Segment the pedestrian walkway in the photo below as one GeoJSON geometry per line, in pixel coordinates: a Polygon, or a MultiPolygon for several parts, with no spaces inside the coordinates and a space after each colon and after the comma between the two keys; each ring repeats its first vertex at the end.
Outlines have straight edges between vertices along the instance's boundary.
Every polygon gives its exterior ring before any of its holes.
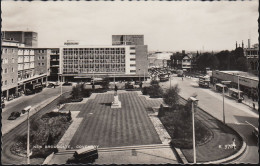
{"type": "MultiPolygon", "coordinates": [[[[59,153],[61,151],[62,151],[66,150],[69,145],[69,144],[71,140],[78,128],[83,119],[84,118],[77,118],[77,114],[78,115],[80,111],[72,111],[71,114],[73,122],[72,123],[67,130],[61,139],[58,143],[57,145],[59,153]]],[[[67,111],[63,111],[61,112],[65,112],[69,113],[67,111]]]]}

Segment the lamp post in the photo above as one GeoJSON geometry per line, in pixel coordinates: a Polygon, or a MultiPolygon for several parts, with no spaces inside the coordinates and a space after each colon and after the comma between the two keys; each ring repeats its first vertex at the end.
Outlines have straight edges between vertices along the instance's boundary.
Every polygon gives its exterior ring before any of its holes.
{"type": "Polygon", "coordinates": [[[30,108],[27,110],[25,111],[28,112],[27,120],[28,124],[27,127],[28,125],[27,132],[27,164],[30,164],[30,127],[29,118],[29,114],[30,108]]]}
{"type": "Polygon", "coordinates": [[[139,69],[139,85],[141,81],[140,72],[140,67],[139,69]]]}
{"type": "Polygon", "coordinates": [[[238,75],[238,101],[240,98],[240,90],[239,79],[240,75],[238,75]]]}
{"type": "MultiPolygon", "coordinates": [[[[225,115],[224,102],[224,98],[225,94],[224,94],[224,88],[227,86],[223,86],[222,90],[223,90],[222,92],[223,96],[223,122],[225,125],[225,115]]],[[[232,82],[230,81],[221,81],[222,84],[229,84],[232,82]]]]}
{"type": "Polygon", "coordinates": [[[60,81],[61,85],[61,91],[60,96],[62,96],[62,76],[60,81]]]}
{"type": "Polygon", "coordinates": [[[193,97],[188,98],[192,101],[192,122],[193,136],[193,154],[194,160],[193,160],[195,164],[196,162],[196,153],[195,138],[195,126],[194,113],[195,115],[194,110],[194,104],[195,102],[197,106],[198,101],[199,100],[194,97],[193,97]]]}

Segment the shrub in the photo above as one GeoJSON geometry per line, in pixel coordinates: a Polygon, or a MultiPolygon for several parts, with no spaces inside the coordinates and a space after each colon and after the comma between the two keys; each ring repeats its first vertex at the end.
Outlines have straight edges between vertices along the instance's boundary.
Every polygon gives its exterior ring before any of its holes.
{"type": "Polygon", "coordinates": [[[142,89],[142,93],[143,95],[147,95],[149,90],[149,87],[143,87],[142,89]]]}
{"type": "Polygon", "coordinates": [[[155,85],[159,85],[159,81],[155,80],[151,80],[150,84],[151,86],[155,85]]]}
{"type": "Polygon", "coordinates": [[[109,88],[109,84],[110,82],[108,77],[105,77],[101,83],[102,88],[104,89],[108,89],[109,88]]]}
{"type": "Polygon", "coordinates": [[[155,85],[150,86],[148,93],[149,94],[151,98],[155,98],[162,97],[163,93],[163,91],[161,87],[159,85],[155,84],[155,85]]]}
{"type": "Polygon", "coordinates": [[[163,95],[163,99],[166,104],[173,108],[176,107],[176,106],[179,102],[179,97],[180,87],[179,89],[178,84],[176,85],[175,86],[171,88],[166,90],[166,91],[163,95]]]}
{"type": "Polygon", "coordinates": [[[71,121],[71,118],[72,120],[70,109],[69,112],[67,116],[67,121],[71,121]]]}

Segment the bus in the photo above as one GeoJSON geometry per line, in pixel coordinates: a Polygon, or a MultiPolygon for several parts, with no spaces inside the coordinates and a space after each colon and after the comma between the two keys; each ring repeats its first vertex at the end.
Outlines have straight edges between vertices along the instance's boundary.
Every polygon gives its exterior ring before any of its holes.
{"type": "Polygon", "coordinates": [[[237,90],[239,89],[231,88],[229,90],[229,95],[234,98],[237,99],[239,99],[244,100],[243,94],[244,96],[243,91],[237,90]]]}
{"type": "Polygon", "coordinates": [[[223,88],[224,88],[224,92],[227,92],[228,88],[227,86],[219,83],[217,84],[216,85],[216,89],[217,91],[222,93],[223,92],[223,88]]]}
{"type": "Polygon", "coordinates": [[[199,76],[199,86],[201,87],[205,87],[209,88],[210,82],[210,77],[208,76],[199,76]]]}

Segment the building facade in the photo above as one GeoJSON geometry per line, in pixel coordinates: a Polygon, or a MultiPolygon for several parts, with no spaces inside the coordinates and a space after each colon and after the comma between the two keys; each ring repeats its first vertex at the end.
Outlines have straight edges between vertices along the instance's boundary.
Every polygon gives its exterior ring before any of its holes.
{"type": "MultiPolygon", "coordinates": [[[[89,79],[93,77],[109,77],[123,80],[127,80],[129,78],[137,79],[145,76],[143,75],[148,75],[147,46],[145,45],[131,45],[134,44],[142,44],[142,42],[138,42],[136,38],[131,39],[131,37],[123,37],[124,41],[122,44],[116,41],[123,38],[119,37],[118,39],[117,35],[113,35],[112,40],[113,46],[92,46],[76,45],[68,44],[60,47],[60,65],[59,72],[61,77],[61,81],[73,81],[78,80],[89,79]]],[[[143,38],[140,39],[143,40],[143,38]]]]}
{"type": "Polygon", "coordinates": [[[48,78],[49,81],[58,81],[59,79],[58,80],[59,76],[59,58],[60,60],[59,55],[59,48],[51,48],[50,61],[50,74],[48,78]]]}
{"type": "Polygon", "coordinates": [[[38,45],[38,34],[37,32],[27,31],[2,31],[3,38],[9,40],[14,40],[19,42],[20,43],[25,45],[25,47],[31,47],[36,48],[38,45]]]}
{"type": "Polygon", "coordinates": [[[1,62],[2,73],[1,71],[2,81],[1,80],[2,85],[2,95],[4,96],[8,96],[11,94],[15,94],[16,90],[17,92],[18,76],[18,58],[17,53],[18,55],[18,49],[19,43],[16,41],[3,40],[2,42],[2,46],[1,51],[2,49],[1,62]]]}
{"type": "Polygon", "coordinates": [[[41,75],[46,73],[48,77],[50,74],[50,61],[51,49],[45,48],[36,48],[34,49],[35,57],[35,75],[41,75]]]}
{"type": "Polygon", "coordinates": [[[249,44],[247,49],[246,47],[244,50],[244,55],[246,56],[248,65],[248,71],[256,75],[257,75],[258,71],[258,61],[259,57],[258,59],[259,53],[259,46],[258,44],[254,44],[252,48],[249,44]]]}

